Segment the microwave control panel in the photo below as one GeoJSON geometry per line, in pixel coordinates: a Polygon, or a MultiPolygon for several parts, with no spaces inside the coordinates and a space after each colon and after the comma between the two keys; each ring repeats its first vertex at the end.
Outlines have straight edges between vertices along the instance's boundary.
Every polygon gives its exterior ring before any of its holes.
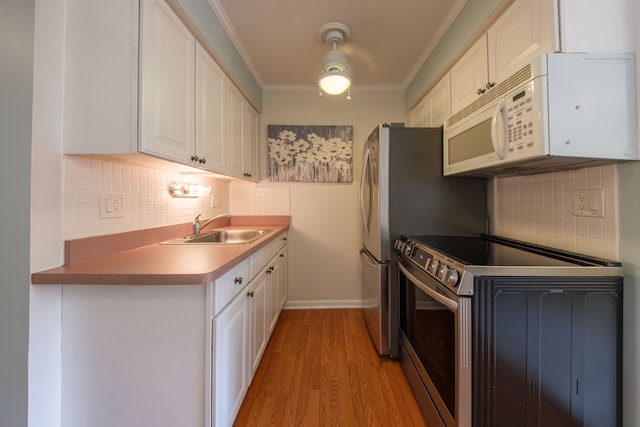
{"type": "Polygon", "coordinates": [[[534,148],[536,135],[536,125],[537,115],[536,111],[533,87],[533,83],[529,83],[523,88],[512,94],[507,97],[505,105],[506,111],[506,127],[507,155],[511,157],[530,150],[534,148]]]}

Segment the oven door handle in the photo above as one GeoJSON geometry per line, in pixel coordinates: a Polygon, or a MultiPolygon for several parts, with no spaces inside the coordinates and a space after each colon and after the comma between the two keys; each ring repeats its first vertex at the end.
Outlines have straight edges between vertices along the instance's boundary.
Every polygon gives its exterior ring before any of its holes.
{"type": "Polygon", "coordinates": [[[458,304],[456,301],[452,300],[444,295],[436,289],[434,289],[424,284],[417,278],[412,274],[400,263],[398,263],[399,268],[403,274],[404,274],[410,279],[412,283],[418,287],[424,292],[437,301],[445,306],[450,310],[454,312],[458,309],[458,304]]]}

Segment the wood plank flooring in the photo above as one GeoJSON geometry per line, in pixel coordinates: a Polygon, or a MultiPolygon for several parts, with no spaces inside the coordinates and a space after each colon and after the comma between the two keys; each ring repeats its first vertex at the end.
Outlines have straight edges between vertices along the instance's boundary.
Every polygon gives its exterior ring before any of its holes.
{"type": "Polygon", "coordinates": [[[319,310],[284,310],[282,313],[236,419],[234,426],[413,426],[418,427],[426,425],[398,361],[377,354],[366,329],[361,309],[323,309],[319,310]]]}

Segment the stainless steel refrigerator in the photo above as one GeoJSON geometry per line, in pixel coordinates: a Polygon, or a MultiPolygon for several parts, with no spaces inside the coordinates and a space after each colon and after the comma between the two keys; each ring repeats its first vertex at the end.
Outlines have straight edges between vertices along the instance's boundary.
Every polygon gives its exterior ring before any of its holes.
{"type": "Polygon", "coordinates": [[[396,239],[402,234],[415,235],[468,235],[487,232],[487,181],[483,178],[443,177],[442,128],[406,128],[401,125],[380,124],[371,132],[365,144],[362,174],[360,184],[360,208],[362,228],[362,246],[361,250],[363,301],[366,324],[379,354],[398,357],[398,308],[397,267],[393,246],[396,239]]]}

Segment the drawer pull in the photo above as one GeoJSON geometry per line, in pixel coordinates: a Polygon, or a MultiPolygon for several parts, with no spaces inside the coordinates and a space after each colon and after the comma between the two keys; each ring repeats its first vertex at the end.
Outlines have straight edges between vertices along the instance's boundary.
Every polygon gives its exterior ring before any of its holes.
{"type": "Polygon", "coordinates": [[[242,284],[243,280],[243,278],[241,277],[237,277],[234,279],[234,283],[238,284],[242,284]]]}

